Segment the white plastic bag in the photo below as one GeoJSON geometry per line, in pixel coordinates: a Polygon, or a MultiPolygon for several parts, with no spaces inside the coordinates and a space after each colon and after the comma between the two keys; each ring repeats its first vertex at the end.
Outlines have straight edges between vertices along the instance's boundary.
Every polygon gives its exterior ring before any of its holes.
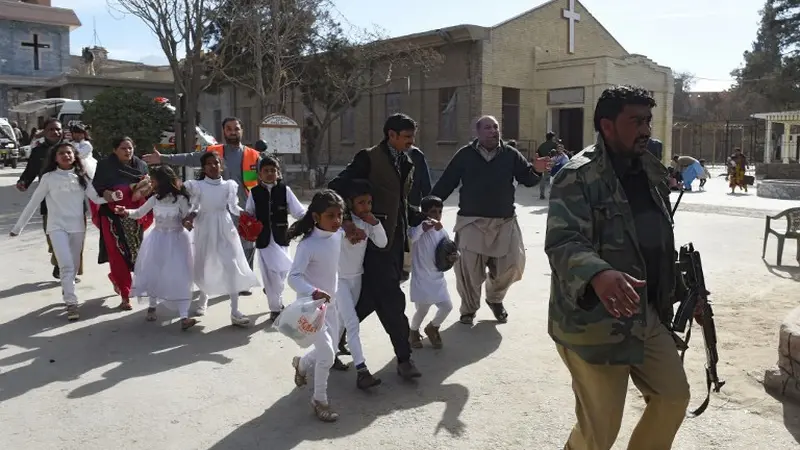
{"type": "Polygon", "coordinates": [[[317,333],[321,331],[325,324],[325,315],[327,308],[327,303],[323,300],[314,300],[310,297],[303,297],[296,300],[285,308],[274,323],[273,327],[281,333],[295,341],[302,348],[307,348],[313,344],[317,333]]]}

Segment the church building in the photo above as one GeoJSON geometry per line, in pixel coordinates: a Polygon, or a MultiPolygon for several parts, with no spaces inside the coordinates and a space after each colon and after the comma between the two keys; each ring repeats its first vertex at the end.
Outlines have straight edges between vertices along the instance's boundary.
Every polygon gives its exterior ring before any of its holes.
{"type": "MultiPolygon", "coordinates": [[[[595,103],[604,89],[615,84],[637,84],[651,91],[658,105],[654,110],[653,137],[665,143],[663,156],[668,162],[671,153],[674,82],[671,69],[657,64],[644,56],[629,53],[577,0],[552,0],[495,26],[460,25],[391,39],[387,42],[414,48],[435,48],[445,59],[424,76],[418,68],[408,72],[395,68],[388,83],[364,95],[357,105],[342,115],[322,138],[320,157],[325,162],[329,148],[333,166],[343,164],[358,150],[376,144],[382,137],[382,129],[386,116],[396,112],[407,113],[420,123],[417,144],[426,155],[433,170],[442,169],[458,149],[475,137],[474,121],[483,114],[495,115],[500,121],[504,138],[517,140],[519,149],[531,157],[549,129],[557,133],[569,150],[578,152],[595,141],[593,118],[595,103]]],[[[259,116],[255,114],[257,97],[230,87],[220,93],[207,94],[201,99],[203,124],[211,130],[219,130],[219,119],[230,114],[240,117],[251,140],[257,139],[259,116]]],[[[286,111],[301,125],[308,112],[295,94],[286,111]]]]}
{"type": "Polygon", "coordinates": [[[68,9],[52,7],[50,0],[0,0],[0,117],[8,117],[8,111],[17,94],[45,88],[52,85],[53,81],[71,70],[70,44],[70,31],[82,26],[74,11],[68,9]]]}

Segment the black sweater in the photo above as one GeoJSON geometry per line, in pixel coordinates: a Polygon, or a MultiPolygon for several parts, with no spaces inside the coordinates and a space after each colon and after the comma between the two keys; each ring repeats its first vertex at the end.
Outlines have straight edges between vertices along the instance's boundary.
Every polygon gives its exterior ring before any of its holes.
{"type": "Polygon", "coordinates": [[[495,218],[509,218],[514,216],[515,187],[513,183],[515,179],[519,183],[529,187],[535,186],[541,178],[533,171],[532,166],[519,151],[502,143],[497,155],[489,162],[477,151],[477,140],[459,150],[452,158],[441,177],[433,188],[431,194],[446,200],[461,182],[459,193],[459,215],[464,216],[495,218]]]}

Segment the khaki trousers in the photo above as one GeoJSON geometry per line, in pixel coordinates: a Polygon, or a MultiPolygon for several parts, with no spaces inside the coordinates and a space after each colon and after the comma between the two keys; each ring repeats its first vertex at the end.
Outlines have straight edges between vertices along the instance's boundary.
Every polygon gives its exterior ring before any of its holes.
{"type": "Polygon", "coordinates": [[[631,450],[671,450],[674,438],[685,416],[690,397],[689,385],[672,336],[659,320],[653,308],[648,308],[646,334],[643,364],[630,366],[589,364],[572,351],[557,343],[557,350],[572,376],[572,385],[576,400],[577,422],[570,435],[564,450],[610,450],[616,441],[621,424],[627,391],[629,376],[643,396],[646,404],[644,412],[633,432],[627,448],[631,450]]]}

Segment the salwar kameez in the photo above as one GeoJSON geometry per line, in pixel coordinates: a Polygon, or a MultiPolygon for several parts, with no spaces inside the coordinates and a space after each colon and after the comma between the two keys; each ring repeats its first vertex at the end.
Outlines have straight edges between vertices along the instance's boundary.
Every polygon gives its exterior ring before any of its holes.
{"type": "Polygon", "coordinates": [[[132,285],[132,278],[131,274],[134,270],[137,255],[143,239],[144,232],[153,222],[152,211],[139,219],[123,218],[114,213],[115,206],[122,206],[127,209],[137,209],[145,203],[145,199],[133,199],[134,192],[132,187],[147,175],[147,166],[143,161],[134,156],[130,163],[122,164],[114,154],[98,164],[93,185],[100,196],[107,190],[122,191],[123,199],[99,207],[93,221],[100,230],[100,250],[98,258],[98,264],[109,263],[110,272],[108,276],[115,290],[120,296],[125,304],[129,303],[132,285]]]}

